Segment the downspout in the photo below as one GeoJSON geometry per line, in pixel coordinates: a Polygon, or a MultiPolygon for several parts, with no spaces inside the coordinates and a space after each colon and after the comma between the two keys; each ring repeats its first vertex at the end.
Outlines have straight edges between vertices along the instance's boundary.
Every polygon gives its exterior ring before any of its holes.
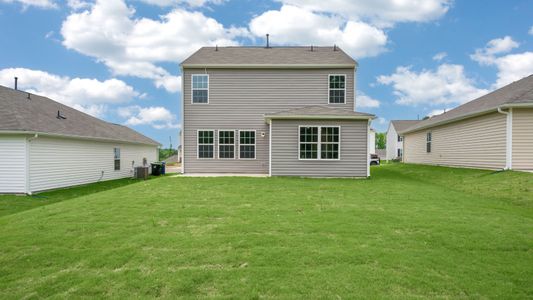
{"type": "Polygon", "coordinates": [[[272,175],[272,130],[273,120],[270,120],[269,129],[269,177],[273,176],[272,175]]]}
{"type": "Polygon", "coordinates": [[[501,107],[498,107],[498,112],[502,114],[506,115],[506,164],[504,169],[507,170],[512,170],[512,116],[513,118],[512,111],[512,107],[511,109],[510,107],[508,111],[503,111],[501,107]]]}
{"type": "Polygon", "coordinates": [[[37,139],[39,135],[36,132],[33,137],[30,137],[27,139],[26,148],[26,192],[28,195],[32,195],[31,184],[30,162],[30,152],[31,142],[36,139],[37,139]]]}
{"type": "Polygon", "coordinates": [[[367,132],[366,136],[367,146],[367,150],[366,154],[367,158],[367,165],[366,163],[367,171],[367,177],[370,177],[370,151],[369,139],[371,123],[371,119],[369,119],[367,125],[367,132]]]}

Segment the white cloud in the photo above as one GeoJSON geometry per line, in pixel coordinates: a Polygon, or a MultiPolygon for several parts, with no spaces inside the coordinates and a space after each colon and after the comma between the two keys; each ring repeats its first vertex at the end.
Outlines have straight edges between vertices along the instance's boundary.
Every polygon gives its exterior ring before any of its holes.
{"type": "Polygon", "coordinates": [[[394,93],[397,97],[396,103],[404,105],[416,105],[425,104],[429,105],[450,104],[461,104],[469,101],[488,93],[488,90],[477,88],[474,84],[474,80],[467,77],[464,72],[464,68],[462,65],[442,64],[435,71],[427,70],[423,70],[419,72],[412,71],[410,67],[398,67],[394,73],[387,76],[383,75],[378,77],[378,82],[385,85],[393,85],[394,93]]]}
{"type": "Polygon", "coordinates": [[[533,35],[533,27],[532,25],[528,32],[530,34],[528,35],[533,35]]]}
{"type": "Polygon", "coordinates": [[[429,112],[427,116],[431,117],[442,114],[450,110],[450,108],[446,108],[448,109],[435,109],[429,112]]]}
{"type": "Polygon", "coordinates": [[[377,0],[373,1],[363,0],[331,0],[327,1],[319,0],[278,0],[282,3],[301,7],[311,11],[328,13],[340,15],[347,19],[356,20],[363,20],[367,19],[377,26],[391,26],[395,23],[402,22],[425,22],[435,20],[443,16],[451,7],[452,1],[448,0],[414,0],[410,1],[388,0],[377,0]]]}
{"type": "Polygon", "coordinates": [[[224,0],[138,0],[147,4],[159,6],[161,7],[176,6],[180,5],[185,4],[191,7],[200,7],[209,4],[214,4],[216,5],[221,4],[226,1],[224,0]]]}
{"type": "Polygon", "coordinates": [[[24,9],[26,9],[31,6],[32,6],[44,9],[49,9],[56,8],[58,7],[54,0],[0,0],[0,2],[7,3],[18,3],[22,5],[24,9]]]}
{"type": "Polygon", "coordinates": [[[500,38],[489,41],[485,47],[481,49],[477,49],[474,54],[470,55],[471,58],[481,64],[489,65],[494,63],[496,58],[495,55],[500,54],[506,53],[510,51],[515,48],[519,47],[519,43],[515,42],[510,36],[505,36],[504,38],[500,38]]]}
{"type": "Polygon", "coordinates": [[[123,0],[97,0],[90,9],[73,13],[63,22],[61,30],[64,46],[94,58],[108,66],[115,75],[133,76],[153,80],[156,86],[165,88],[171,92],[179,91],[181,83],[171,81],[180,79],[156,64],[164,62],[178,63],[201,47],[207,45],[234,45],[238,44],[233,40],[236,34],[244,34],[247,30],[236,28],[226,28],[214,19],[207,17],[199,12],[192,12],[177,8],[157,19],[135,17],[133,8],[127,6],[123,0]]]}
{"type": "Polygon", "coordinates": [[[490,40],[484,48],[478,49],[470,57],[481,65],[495,66],[497,69],[497,79],[493,86],[495,88],[499,88],[512,82],[533,74],[533,52],[530,51],[521,53],[502,55],[520,46],[519,43],[515,42],[510,36],[506,36],[502,38],[490,40]]]}
{"type": "Polygon", "coordinates": [[[82,78],[73,78],[51,74],[43,71],[23,68],[7,68],[0,70],[0,84],[7,86],[13,86],[15,76],[19,78],[18,85],[19,89],[45,96],[57,101],[88,113],[95,116],[102,116],[105,112],[107,108],[106,104],[124,103],[142,95],[124,82],[116,79],[109,79],[104,81],[100,81],[96,79],[82,78]]]}
{"type": "Polygon", "coordinates": [[[122,107],[117,110],[117,114],[121,117],[127,119],[125,124],[134,126],[137,125],[149,125],[157,129],[169,129],[180,128],[180,125],[176,121],[176,116],[167,109],[159,106],[155,107],[141,107],[136,105],[132,106],[122,107]]]}
{"type": "Polygon", "coordinates": [[[251,33],[258,37],[264,37],[266,33],[270,33],[273,44],[290,45],[331,45],[336,44],[342,47],[346,51],[357,58],[375,56],[385,51],[385,46],[387,42],[387,36],[382,30],[363,22],[350,20],[346,21],[336,16],[315,13],[299,7],[288,5],[283,5],[280,10],[270,10],[252,19],[250,23],[250,29],[251,33]]]}
{"type": "Polygon", "coordinates": [[[73,10],[79,10],[88,8],[92,5],[89,2],[80,0],[68,0],[67,2],[67,6],[73,10]]]}
{"type": "Polygon", "coordinates": [[[444,59],[445,57],[446,59],[447,53],[445,52],[440,52],[436,54],[435,54],[432,59],[436,61],[440,61],[444,59]]]}
{"type": "Polygon", "coordinates": [[[356,98],[356,108],[378,108],[380,105],[380,101],[372,98],[360,91],[358,91],[356,98]]]}

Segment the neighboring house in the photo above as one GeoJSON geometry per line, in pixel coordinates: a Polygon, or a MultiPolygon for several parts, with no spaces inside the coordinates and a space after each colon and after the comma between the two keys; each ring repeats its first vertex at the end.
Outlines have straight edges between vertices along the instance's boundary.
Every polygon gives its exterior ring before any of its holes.
{"type": "Polygon", "coordinates": [[[369,154],[376,154],[376,131],[370,127],[368,139],[369,150],[369,154]]]}
{"type": "Polygon", "coordinates": [[[376,153],[381,160],[384,160],[386,157],[386,149],[378,149],[377,148],[376,153]]]}
{"type": "Polygon", "coordinates": [[[30,194],[34,192],[132,176],[134,166],[143,165],[143,159],[148,163],[158,160],[158,143],[127,127],[106,122],[44,97],[0,86],[0,193],[25,193],[30,194]]]}
{"type": "Polygon", "coordinates": [[[355,74],[357,63],[338,47],[203,47],[181,64],[183,77],[183,170],[184,174],[205,173],[224,173],[330,177],[369,177],[368,144],[369,123],[373,115],[355,111],[355,74]]]}
{"type": "Polygon", "coordinates": [[[404,162],[415,163],[493,169],[511,169],[529,171],[533,171],[533,74],[447,112],[423,121],[401,132],[404,136],[404,162]]]}
{"type": "Polygon", "coordinates": [[[402,159],[403,153],[403,136],[398,133],[416,124],[421,121],[415,120],[392,120],[389,124],[386,137],[386,155],[385,159],[387,160],[402,159]]]}

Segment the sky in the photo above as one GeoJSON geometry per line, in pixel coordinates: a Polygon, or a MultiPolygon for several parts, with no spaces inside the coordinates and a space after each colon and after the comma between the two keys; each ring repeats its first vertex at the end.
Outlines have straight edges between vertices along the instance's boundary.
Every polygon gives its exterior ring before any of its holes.
{"type": "Polygon", "coordinates": [[[0,85],[13,87],[14,77],[18,76],[20,89],[43,95],[110,122],[127,125],[167,146],[179,144],[178,135],[181,125],[181,78],[179,63],[202,46],[264,45],[264,35],[269,32],[271,45],[337,45],[358,61],[356,95],[356,110],[377,115],[372,125],[378,131],[386,131],[390,120],[420,118],[441,113],[533,73],[533,1],[527,0],[295,0],[258,1],[246,0],[103,0],[99,1],[67,0],[0,0],[0,85]]]}

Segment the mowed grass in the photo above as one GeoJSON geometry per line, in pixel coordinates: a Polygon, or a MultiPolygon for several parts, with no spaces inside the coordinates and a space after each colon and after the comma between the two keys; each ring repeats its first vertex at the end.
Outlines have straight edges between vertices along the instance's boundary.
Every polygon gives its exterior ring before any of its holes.
{"type": "MultiPolygon", "coordinates": [[[[169,177],[136,183],[4,215],[0,219],[0,298],[37,298],[46,297],[69,298],[94,297],[129,298],[161,297],[168,298],[515,298],[533,298],[533,173],[499,172],[393,164],[374,168],[370,180],[279,178],[207,178],[169,177]]],[[[33,198],[15,197],[10,201],[37,201],[33,198]]]]}

